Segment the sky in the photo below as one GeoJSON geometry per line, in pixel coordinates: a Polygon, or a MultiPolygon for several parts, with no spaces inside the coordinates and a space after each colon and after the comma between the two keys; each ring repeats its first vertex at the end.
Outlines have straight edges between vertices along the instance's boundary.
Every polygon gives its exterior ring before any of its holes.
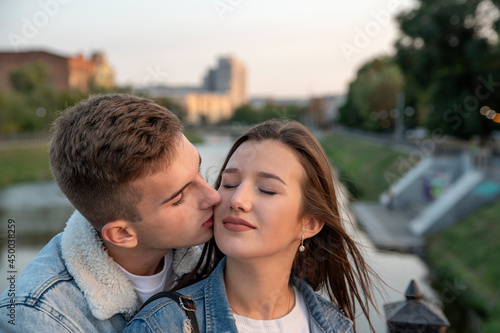
{"type": "Polygon", "coordinates": [[[0,51],[46,50],[64,56],[71,56],[81,53],[88,57],[93,51],[101,51],[105,53],[115,72],[115,81],[120,85],[142,86],[152,84],[183,85],[198,85],[209,67],[215,66],[219,56],[235,56],[247,66],[247,88],[249,97],[302,98],[347,92],[349,83],[354,79],[358,68],[367,61],[377,56],[392,54],[399,31],[393,18],[395,14],[414,6],[416,0],[359,0],[343,1],[321,0],[233,0],[149,1],[127,0],[122,1],[100,0],[21,0],[0,2],[0,51]]]}

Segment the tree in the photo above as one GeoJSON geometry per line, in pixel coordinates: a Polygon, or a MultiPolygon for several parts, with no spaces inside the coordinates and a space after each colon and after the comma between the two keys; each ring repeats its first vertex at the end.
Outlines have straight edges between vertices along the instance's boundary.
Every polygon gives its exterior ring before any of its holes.
{"type": "Polygon", "coordinates": [[[10,74],[10,82],[13,89],[18,92],[23,93],[32,93],[36,89],[49,84],[49,71],[46,65],[41,63],[35,62],[29,64],[25,66],[12,71],[10,74]]]}
{"type": "Polygon", "coordinates": [[[405,76],[405,90],[406,100],[415,105],[420,118],[430,130],[440,129],[447,134],[466,139],[478,134],[485,142],[492,130],[499,129],[500,113],[497,117],[494,110],[500,111],[500,56],[498,38],[500,25],[498,8],[500,1],[478,0],[457,1],[451,0],[418,0],[418,7],[400,13],[397,18],[401,32],[401,36],[396,43],[397,52],[395,59],[405,76]]]}
{"type": "Polygon", "coordinates": [[[167,108],[168,109],[176,115],[181,121],[185,120],[187,114],[185,108],[182,104],[171,98],[163,97],[159,97],[161,98],[156,98],[155,101],[160,105],[167,108]]]}
{"type": "Polygon", "coordinates": [[[287,105],[276,105],[271,102],[267,102],[263,107],[257,109],[248,104],[238,107],[235,111],[233,115],[227,122],[237,122],[245,124],[255,124],[272,119],[290,119],[299,121],[306,109],[293,104],[287,105]]]}
{"type": "Polygon", "coordinates": [[[380,131],[388,129],[393,126],[394,119],[390,115],[390,111],[395,108],[396,97],[403,85],[403,77],[397,65],[388,57],[385,57],[372,60],[363,65],[358,71],[356,79],[350,84],[346,102],[339,110],[339,122],[347,126],[369,130],[380,131]]]}

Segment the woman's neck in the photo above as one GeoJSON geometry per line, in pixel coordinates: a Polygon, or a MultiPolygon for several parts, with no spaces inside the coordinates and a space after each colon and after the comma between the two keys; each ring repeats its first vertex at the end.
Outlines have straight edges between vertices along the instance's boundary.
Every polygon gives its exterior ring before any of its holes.
{"type": "Polygon", "coordinates": [[[233,312],[239,315],[253,319],[264,320],[276,319],[282,317],[291,311],[295,304],[295,295],[292,286],[289,285],[289,280],[291,269],[291,265],[283,263],[268,265],[263,265],[262,263],[244,262],[228,258],[224,274],[225,285],[228,299],[233,312]]]}

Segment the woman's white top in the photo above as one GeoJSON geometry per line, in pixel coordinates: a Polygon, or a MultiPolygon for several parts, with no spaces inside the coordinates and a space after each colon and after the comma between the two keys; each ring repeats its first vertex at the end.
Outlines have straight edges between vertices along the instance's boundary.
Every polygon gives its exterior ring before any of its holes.
{"type": "Polygon", "coordinates": [[[239,333],[259,333],[263,332],[270,333],[309,333],[309,313],[302,295],[294,286],[295,299],[296,299],[294,308],[285,316],[274,320],[257,320],[248,318],[235,314],[233,314],[236,324],[239,333]]]}

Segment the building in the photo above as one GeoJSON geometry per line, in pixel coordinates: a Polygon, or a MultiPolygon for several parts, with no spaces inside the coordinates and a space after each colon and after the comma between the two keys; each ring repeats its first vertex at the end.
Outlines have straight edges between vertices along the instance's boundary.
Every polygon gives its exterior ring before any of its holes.
{"type": "Polygon", "coordinates": [[[71,89],[77,89],[83,92],[88,92],[91,85],[100,87],[109,88],[114,87],[114,75],[112,69],[103,53],[94,53],[90,59],[87,59],[81,54],[71,57],[67,57],[44,51],[30,51],[28,52],[0,52],[0,89],[10,90],[12,88],[10,82],[10,73],[15,70],[33,63],[39,63],[44,65],[48,68],[50,85],[56,90],[63,91],[71,89]]]}
{"type": "Polygon", "coordinates": [[[164,97],[173,99],[185,107],[186,115],[185,122],[191,124],[200,124],[207,123],[212,124],[231,117],[235,110],[248,102],[246,87],[246,70],[244,65],[239,61],[233,57],[222,57],[218,59],[217,66],[209,69],[205,75],[200,86],[150,86],[137,90],[147,94],[153,98],[160,98],[164,97]]]}
{"type": "Polygon", "coordinates": [[[218,66],[214,68],[209,69],[204,79],[203,84],[204,90],[214,92],[221,94],[228,94],[232,106],[235,108],[247,103],[248,99],[246,91],[246,71],[245,66],[234,58],[228,57],[221,57],[218,61],[218,66]]]}
{"type": "Polygon", "coordinates": [[[313,119],[316,125],[323,127],[329,126],[337,122],[338,118],[338,111],[341,106],[345,104],[346,99],[346,95],[328,95],[324,96],[316,97],[311,98],[309,105],[309,112],[313,119]]]}

